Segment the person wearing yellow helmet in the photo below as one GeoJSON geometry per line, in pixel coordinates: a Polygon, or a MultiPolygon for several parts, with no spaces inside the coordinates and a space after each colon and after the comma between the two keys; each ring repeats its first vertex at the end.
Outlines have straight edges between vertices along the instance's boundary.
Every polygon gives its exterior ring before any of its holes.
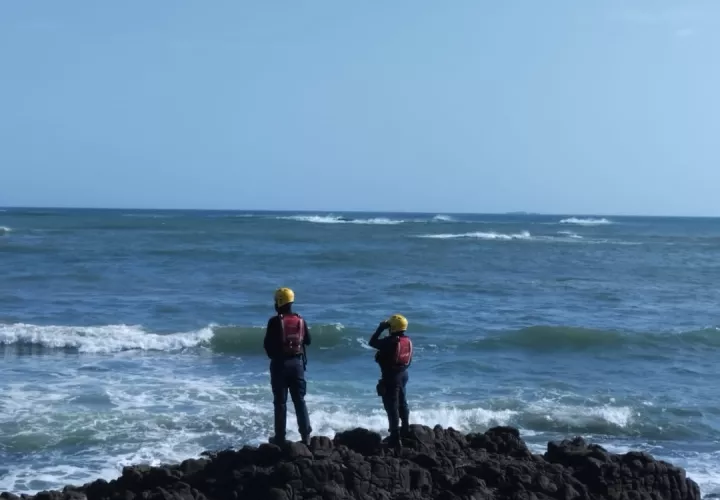
{"type": "Polygon", "coordinates": [[[306,391],[305,371],[306,367],[305,346],[312,344],[307,322],[299,315],[291,310],[296,297],[290,288],[278,288],[274,296],[274,306],[277,314],[269,319],[264,340],[264,348],[270,361],[271,386],[273,394],[274,414],[274,436],[269,439],[271,443],[280,444],[285,442],[287,407],[287,396],[289,391],[296,413],[298,428],[303,443],[309,444],[309,437],[312,431],[305,399],[306,391]]]}
{"type": "Polygon", "coordinates": [[[407,319],[399,314],[395,314],[386,321],[381,322],[369,341],[369,345],[377,350],[375,358],[381,369],[381,377],[377,386],[378,395],[381,396],[388,418],[389,423],[390,443],[397,447],[401,446],[400,434],[407,432],[409,425],[409,409],[406,396],[406,387],[408,380],[408,368],[412,362],[413,352],[413,346],[411,340],[406,334],[408,323],[407,319]],[[385,330],[389,330],[389,336],[382,338],[379,337],[385,330]],[[398,421],[403,425],[399,429],[398,421]]]}

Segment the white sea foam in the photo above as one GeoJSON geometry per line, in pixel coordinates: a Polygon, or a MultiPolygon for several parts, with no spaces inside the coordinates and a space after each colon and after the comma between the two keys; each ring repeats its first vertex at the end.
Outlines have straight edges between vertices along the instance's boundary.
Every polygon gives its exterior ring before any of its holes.
{"type": "Polygon", "coordinates": [[[578,239],[582,239],[583,237],[571,231],[559,231],[558,234],[569,237],[570,238],[578,239]]]}
{"type": "Polygon", "coordinates": [[[388,225],[392,225],[401,224],[405,222],[404,220],[399,220],[384,218],[372,218],[370,219],[358,219],[352,220],[348,223],[357,224],[367,224],[388,225]]]}
{"type": "Polygon", "coordinates": [[[405,222],[404,220],[398,220],[385,218],[353,219],[339,216],[329,215],[296,215],[292,216],[277,217],[278,219],[323,224],[351,224],[374,225],[392,225],[401,224],[405,222]]]}
{"type": "MultiPolygon", "coordinates": [[[[27,432],[45,433],[46,447],[81,428],[90,433],[102,444],[87,447],[80,463],[60,467],[37,464],[16,467],[0,481],[0,490],[33,492],[47,488],[57,488],[69,483],[83,483],[100,477],[109,480],[119,476],[123,466],[140,463],[155,465],[179,462],[187,458],[196,457],[205,449],[265,442],[272,431],[272,414],[265,374],[243,375],[246,385],[212,374],[199,378],[185,372],[169,375],[166,368],[148,360],[142,376],[109,372],[84,376],[63,377],[51,392],[19,383],[10,385],[0,399],[15,404],[5,405],[4,420],[20,422],[27,432]],[[102,413],[89,413],[72,401],[100,377],[113,411],[102,413]],[[58,409],[69,403],[72,409],[58,409]]],[[[411,422],[454,428],[464,433],[482,431],[495,425],[516,425],[528,414],[536,413],[554,421],[580,424],[583,419],[598,418],[619,426],[627,426],[630,422],[629,409],[622,407],[587,407],[563,405],[548,399],[526,405],[520,409],[490,409],[482,405],[460,407],[450,404],[415,404],[411,416],[411,422]]],[[[339,432],[356,427],[363,427],[387,435],[387,419],[383,410],[368,393],[347,401],[315,392],[307,397],[314,434],[332,436],[339,432]]],[[[288,404],[288,439],[298,439],[293,406],[288,404]]],[[[520,429],[526,440],[537,433],[520,429]]]]}
{"type": "Polygon", "coordinates": [[[454,222],[454,220],[452,217],[445,215],[435,215],[432,220],[436,222],[454,222]]]}
{"type": "MultiPolygon", "coordinates": [[[[229,376],[213,371],[213,361],[202,367],[154,358],[133,359],[141,365],[132,371],[115,370],[79,372],[72,366],[60,368],[50,382],[52,389],[33,381],[10,381],[0,395],[0,426],[16,425],[17,433],[0,436],[0,445],[16,446],[19,440],[35,439],[33,447],[43,454],[56,452],[67,438],[81,433],[89,439],[80,456],[65,455],[54,464],[36,460],[13,464],[8,473],[0,477],[0,491],[35,493],[39,490],[89,482],[98,478],[115,479],[121,472],[123,466],[140,463],[154,465],[179,462],[207,450],[265,442],[272,433],[272,406],[267,373],[241,370],[229,376]],[[105,408],[88,411],[83,402],[90,392],[105,401],[105,408]]],[[[533,431],[523,429],[529,420],[551,422],[553,430],[604,423],[622,428],[631,426],[637,414],[628,406],[601,403],[591,406],[566,404],[556,399],[548,398],[529,402],[517,401],[508,408],[493,408],[485,403],[439,404],[418,400],[412,406],[411,423],[452,427],[464,433],[482,431],[495,425],[516,425],[533,450],[543,452],[546,442],[533,431]]],[[[307,398],[314,435],[334,436],[338,432],[360,426],[387,435],[387,417],[370,388],[349,398],[346,387],[341,393],[330,394],[319,384],[307,398]]],[[[715,467],[717,456],[704,463],[693,458],[685,464],[690,477],[698,481],[705,492],[719,483],[715,467]]],[[[298,439],[293,405],[288,404],[288,439],[298,439]]]]}
{"type": "Polygon", "coordinates": [[[120,325],[109,325],[85,327],[65,326],[41,326],[18,323],[16,324],[0,324],[0,345],[23,344],[32,344],[54,349],[70,348],[86,353],[107,353],[128,350],[149,350],[170,351],[197,346],[211,339],[213,335],[212,325],[196,331],[163,335],[151,333],[138,326],[120,325]]]}
{"type": "Polygon", "coordinates": [[[8,233],[12,231],[11,228],[4,226],[0,226],[0,234],[7,233],[8,233]]]}
{"type": "MultiPolygon", "coordinates": [[[[17,430],[0,437],[0,446],[27,447],[28,433],[33,435],[33,448],[43,454],[61,449],[65,440],[80,433],[86,441],[81,456],[64,456],[54,463],[35,460],[13,464],[9,473],[0,476],[0,490],[33,493],[43,489],[60,488],[67,484],[80,484],[100,478],[111,480],[120,474],[123,466],[140,463],[155,465],[178,462],[198,455],[205,450],[265,442],[272,433],[272,407],[267,373],[241,370],[229,376],[216,373],[211,362],[198,372],[196,365],[180,363],[170,358],[132,358],[139,365],[131,371],[111,370],[78,371],[75,366],[62,366],[49,382],[52,388],[34,381],[11,381],[0,394],[0,426],[17,430]],[[97,398],[102,406],[85,406],[97,404],[97,398]]],[[[341,431],[360,426],[387,434],[387,417],[370,389],[351,398],[331,394],[318,387],[307,398],[314,434],[332,436],[341,431]]],[[[520,413],[516,410],[487,408],[482,405],[458,406],[417,403],[413,406],[410,423],[438,424],[465,432],[482,430],[491,426],[510,424],[520,413]]],[[[294,408],[288,406],[288,438],[296,439],[294,408]]]]}
{"type": "Polygon", "coordinates": [[[564,404],[552,399],[542,399],[527,405],[526,414],[539,416],[549,422],[576,427],[589,427],[599,424],[607,424],[626,429],[633,421],[637,414],[633,409],[627,406],[619,406],[605,405],[591,406],[564,404]]]}
{"type": "Polygon", "coordinates": [[[714,454],[701,454],[691,460],[659,456],[656,457],[667,461],[676,465],[684,468],[688,477],[697,483],[703,496],[713,494],[720,495],[720,468],[718,465],[720,459],[715,452],[714,454]]]}
{"type": "Polygon", "coordinates": [[[453,234],[431,234],[419,235],[420,238],[439,239],[471,239],[494,240],[529,240],[533,238],[528,231],[521,231],[523,232],[512,234],[508,234],[493,232],[473,232],[453,234]]]}
{"type": "MultiPolygon", "coordinates": [[[[229,325],[223,326],[212,324],[198,330],[173,333],[155,333],[136,325],[71,326],[17,324],[0,324],[0,346],[22,345],[50,349],[69,349],[84,353],[94,353],[103,354],[127,351],[156,351],[175,352],[196,347],[206,347],[225,353],[262,354],[262,340],[264,333],[264,326],[241,326],[229,325]]],[[[343,341],[340,333],[346,328],[340,322],[330,324],[316,324],[314,330],[318,347],[332,348],[343,341]]]]}
{"type": "Polygon", "coordinates": [[[415,238],[447,240],[463,239],[468,240],[507,241],[527,241],[551,243],[571,243],[594,244],[635,245],[642,244],[638,242],[614,241],[606,239],[586,239],[585,237],[569,231],[561,231],[554,235],[533,235],[527,231],[522,231],[518,233],[480,232],[454,233],[426,234],[414,235],[415,238]]]}
{"type": "Polygon", "coordinates": [[[581,218],[571,217],[560,221],[561,224],[569,224],[589,226],[596,225],[601,225],[612,224],[612,222],[605,218],[581,218]]]}
{"type": "MultiPolygon", "coordinates": [[[[432,426],[438,424],[446,428],[451,427],[462,432],[466,432],[498,425],[507,425],[518,412],[507,410],[494,411],[478,407],[463,409],[447,405],[434,408],[413,409],[411,416],[411,423],[420,423],[432,426]]],[[[336,433],[357,427],[363,427],[387,435],[388,423],[387,416],[382,408],[378,406],[361,414],[339,406],[331,409],[322,408],[326,404],[315,404],[310,408],[318,408],[310,412],[310,416],[312,424],[318,434],[332,436],[336,433]]]]}
{"type": "Polygon", "coordinates": [[[169,375],[159,376],[159,371],[149,364],[144,369],[146,376],[134,376],[121,373],[102,373],[85,376],[69,373],[53,382],[53,390],[20,383],[10,384],[0,397],[0,404],[3,408],[0,423],[20,422],[25,435],[5,436],[1,439],[12,446],[19,440],[34,436],[34,447],[51,452],[66,439],[79,434],[91,438],[77,461],[67,457],[58,464],[49,465],[45,462],[32,462],[20,467],[14,467],[0,479],[0,491],[36,491],[47,488],[60,488],[66,484],[79,484],[99,478],[109,480],[118,476],[123,466],[140,462],[158,465],[162,462],[177,462],[200,453],[204,448],[201,442],[214,432],[223,433],[213,425],[203,425],[204,413],[211,409],[213,399],[226,402],[234,396],[228,391],[227,382],[212,377],[181,380],[169,375]],[[88,388],[97,386],[98,378],[102,380],[111,410],[89,412],[76,400],[87,395],[88,388]]]}
{"type": "Polygon", "coordinates": [[[319,223],[330,224],[334,224],[346,222],[339,216],[332,216],[306,215],[308,216],[300,215],[296,215],[294,216],[288,216],[278,217],[278,219],[283,220],[289,220],[303,222],[319,223]]]}

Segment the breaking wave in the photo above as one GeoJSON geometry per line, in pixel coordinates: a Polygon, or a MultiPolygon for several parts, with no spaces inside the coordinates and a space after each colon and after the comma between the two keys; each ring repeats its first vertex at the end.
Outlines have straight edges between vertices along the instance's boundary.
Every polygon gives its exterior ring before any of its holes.
{"type": "MultiPolygon", "coordinates": [[[[528,231],[522,231],[518,233],[478,232],[457,233],[435,234],[427,234],[417,235],[416,238],[435,239],[465,239],[505,241],[519,240],[526,241],[555,242],[576,242],[585,238],[575,233],[568,231],[561,231],[554,235],[533,235],[528,231]]],[[[608,243],[608,240],[583,240],[587,243],[608,243]]],[[[621,244],[624,242],[616,242],[615,243],[621,244]]]]}
{"type": "MultiPolygon", "coordinates": [[[[112,353],[132,350],[177,352],[198,348],[210,349],[217,353],[255,355],[263,355],[264,326],[209,325],[197,330],[173,333],[155,333],[140,326],[126,325],[76,326],[39,325],[16,323],[12,324],[0,324],[0,348],[8,349],[13,348],[22,353],[38,353],[44,350],[65,350],[83,353],[112,353]]],[[[645,349],[654,348],[660,353],[683,348],[696,349],[720,348],[720,328],[716,327],[680,332],[626,332],[567,326],[538,325],[516,330],[491,331],[468,343],[452,347],[453,342],[442,343],[450,348],[475,349],[520,349],[534,351],[570,351],[599,349],[610,350],[641,347],[645,349]]],[[[356,355],[367,352],[367,331],[336,324],[311,324],[312,348],[314,352],[332,351],[333,355],[356,355]]],[[[433,340],[424,336],[435,329],[419,325],[417,341],[419,350],[437,348],[433,340]]]]}
{"type": "Polygon", "coordinates": [[[596,225],[601,225],[612,224],[612,222],[605,218],[581,218],[571,217],[560,221],[561,224],[568,224],[589,226],[596,225]]]}
{"type": "Polygon", "coordinates": [[[431,234],[419,235],[420,238],[439,239],[453,239],[464,238],[471,239],[494,240],[529,240],[533,238],[528,231],[521,231],[523,232],[512,234],[507,234],[492,232],[473,232],[454,234],[431,234]]]}
{"type": "MultiPolygon", "coordinates": [[[[413,409],[412,420],[419,422],[432,422],[464,432],[472,432],[483,431],[490,427],[500,425],[517,425],[525,436],[532,436],[539,432],[574,432],[582,434],[624,435],[633,430],[647,428],[649,435],[657,435],[659,431],[653,429],[652,421],[639,411],[628,405],[595,401],[582,403],[578,401],[565,402],[556,398],[544,398],[533,401],[514,400],[498,405],[470,403],[466,404],[418,404],[419,408],[413,409]]],[[[383,433],[387,432],[387,418],[381,410],[374,410],[368,413],[338,408],[334,411],[320,410],[313,412],[312,419],[316,422],[321,434],[331,435],[341,430],[361,426],[383,433]]]]}
{"type": "MultiPolygon", "coordinates": [[[[233,354],[264,354],[263,341],[266,327],[218,326],[212,328],[213,335],[207,344],[216,352],[233,354]]],[[[326,350],[341,346],[346,347],[353,347],[352,351],[357,352],[363,348],[352,336],[344,334],[345,326],[339,324],[327,324],[311,325],[312,350],[326,350]]]]}
{"type": "Polygon", "coordinates": [[[277,217],[281,220],[289,220],[303,222],[323,224],[355,224],[378,225],[392,225],[401,224],[405,222],[404,220],[399,220],[384,218],[354,219],[340,216],[328,215],[296,215],[290,216],[277,217]]]}
{"type": "MultiPolygon", "coordinates": [[[[355,218],[346,216],[329,214],[319,215],[298,215],[276,216],[275,219],[310,223],[325,224],[350,224],[373,225],[393,225],[409,223],[456,223],[460,221],[450,216],[441,214],[428,218],[395,219],[386,217],[355,218]]],[[[257,217],[254,215],[244,215],[241,217],[257,217]]]]}
{"type": "Polygon", "coordinates": [[[549,235],[534,235],[527,231],[523,231],[516,233],[502,233],[491,231],[480,231],[476,232],[456,233],[421,234],[411,236],[416,238],[446,240],[456,240],[460,239],[469,240],[504,241],[522,241],[552,243],[572,243],[595,244],[630,245],[638,245],[643,243],[639,242],[616,240],[612,240],[605,238],[587,238],[570,231],[560,231],[555,234],[549,235]]]}
{"type": "Polygon", "coordinates": [[[558,234],[566,236],[570,238],[578,239],[582,239],[583,237],[571,231],[559,231],[558,234]]]}
{"type": "MultiPolygon", "coordinates": [[[[142,326],[125,325],[79,326],[61,326],[51,325],[45,326],[17,323],[15,324],[0,324],[0,345],[7,349],[12,347],[22,353],[36,353],[45,350],[65,350],[83,353],[112,353],[132,350],[176,352],[194,348],[209,348],[218,353],[237,354],[264,354],[263,343],[265,327],[209,325],[199,330],[166,334],[148,332],[142,326]]],[[[350,334],[345,335],[343,325],[339,324],[311,325],[312,345],[314,350],[325,350],[340,346],[349,347],[346,351],[352,354],[363,351],[363,342],[350,334]]]]}
{"type": "Polygon", "coordinates": [[[45,326],[17,323],[0,325],[0,345],[31,349],[61,349],[77,351],[83,353],[108,353],[129,350],[162,351],[173,351],[197,346],[213,338],[213,328],[208,327],[195,331],[171,334],[158,334],[145,331],[142,327],[126,325],[78,326],[61,326],[51,325],[45,326]]]}
{"type": "Polygon", "coordinates": [[[3,226],[0,226],[0,234],[3,234],[8,233],[12,231],[11,228],[3,226]]]}

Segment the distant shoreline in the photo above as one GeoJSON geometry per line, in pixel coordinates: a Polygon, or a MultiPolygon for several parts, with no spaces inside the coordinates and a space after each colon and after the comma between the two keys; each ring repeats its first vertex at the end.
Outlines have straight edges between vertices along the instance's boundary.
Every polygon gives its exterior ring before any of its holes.
{"type": "Polygon", "coordinates": [[[430,216],[440,214],[451,216],[523,216],[546,217],[577,217],[600,218],[604,217],[650,219],[720,219],[720,215],[653,215],[631,214],[595,213],[573,212],[563,213],[519,211],[491,212],[416,211],[349,210],[307,209],[251,209],[229,208],[225,209],[217,208],[187,208],[171,207],[167,208],[107,207],[68,206],[64,207],[50,206],[0,206],[0,217],[3,211],[40,211],[113,212],[125,211],[138,212],[167,212],[246,213],[271,214],[369,214],[375,215],[386,214],[423,215],[430,216]]]}

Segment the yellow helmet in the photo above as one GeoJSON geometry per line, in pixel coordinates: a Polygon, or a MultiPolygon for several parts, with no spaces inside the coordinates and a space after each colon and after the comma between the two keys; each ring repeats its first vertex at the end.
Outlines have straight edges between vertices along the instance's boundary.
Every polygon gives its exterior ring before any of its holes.
{"type": "Polygon", "coordinates": [[[403,316],[399,314],[392,315],[387,321],[390,326],[390,333],[401,332],[406,331],[408,326],[408,320],[403,316]]]}
{"type": "Polygon", "coordinates": [[[294,302],[295,297],[294,293],[291,289],[287,288],[280,288],[275,291],[274,298],[276,303],[279,308],[287,304],[294,302]]]}

